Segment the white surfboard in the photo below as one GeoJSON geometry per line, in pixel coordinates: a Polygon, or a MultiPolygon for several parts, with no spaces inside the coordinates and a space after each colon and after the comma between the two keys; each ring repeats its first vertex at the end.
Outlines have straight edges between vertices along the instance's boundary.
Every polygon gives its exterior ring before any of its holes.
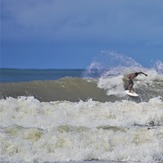
{"type": "Polygon", "coordinates": [[[139,95],[133,91],[129,92],[129,90],[125,90],[125,92],[129,95],[134,97],[138,97],[139,95]]]}

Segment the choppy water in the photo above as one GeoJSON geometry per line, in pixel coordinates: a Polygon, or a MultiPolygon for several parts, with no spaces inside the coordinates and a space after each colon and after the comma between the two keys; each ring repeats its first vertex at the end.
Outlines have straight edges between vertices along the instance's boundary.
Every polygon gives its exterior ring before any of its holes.
{"type": "Polygon", "coordinates": [[[116,67],[111,70],[102,70],[96,71],[96,78],[88,78],[89,74],[93,72],[93,76],[95,76],[95,70],[94,68],[86,72],[84,77],[75,76],[75,77],[70,76],[53,80],[38,80],[27,82],[20,82],[0,83],[0,145],[0,157],[1,161],[18,162],[48,162],[63,161],[106,160],[134,162],[163,162],[163,75],[160,61],[159,66],[151,68],[144,68],[138,65],[134,67],[116,67]],[[134,82],[135,91],[140,95],[136,98],[126,95],[124,89],[126,82],[126,74],[134,70],[139,71],[143,71],[148,74],[148,78],[140,74],[134,82]]]}

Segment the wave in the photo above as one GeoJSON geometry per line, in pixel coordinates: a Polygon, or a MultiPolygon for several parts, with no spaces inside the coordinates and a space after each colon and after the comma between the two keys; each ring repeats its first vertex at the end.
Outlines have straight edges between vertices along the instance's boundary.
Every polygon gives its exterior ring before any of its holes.
{"type": "Polygon", "coordinates": [[[105,90],[101,89],[97,87],[97,81],[93,80],[89,80],[80,78],[62,78],[64,79],[49,81],[34,81],[30,82],[14,83],[10,83],[0,84],[1,85],[0,89],[2,99],[3,98],[11,96],[11,97],[28,96],[33,96],[41,101],[46,101],[65,100],[72,101],[87,100],[91,98],[98,101],[105,101],[109,100],[109,98],[106,94],[105,90]]]}
{"type": "Polygon", "coordinates": [[[141,71],[147,72],[148,78],[143,75],[139,75],[134,81],[134,87],[135,91],[139,94],[139,98],[135,99],[136,98],[131,98],[126,95],[125,90],[128,80],[127,82],[126,76],[129,71],[134,72],[135,71],[130,71],[130,67],[124,69],[120,68],[120,69],[116,68],[109,70],[104,71],[99,78],[85,78],[63,78],[58,80],[38,81],[25,82],[9,83],[0,83],[0,98],[12,97],[16,98],[20,96],[33,96],[37,99],[41,101],[52,101],[59,100],[76,101],[92,99],[96,101],[106,102],[107,101],[119,101],[124,99],[133,100],[138,102],[151,100],[151,98],[161,96],[159,97],[163,98],[163,75],[160,68],[158,72],[155,68],[150,69],[145,68],[141,68],[141,71]]]}
{"type": "Polygon", "coordinates": [[[45,101],[46,102],[59,100],[76,101],[92,99],[96,101],[106,102],[107,101],[119,101],[125,99],[137,101],[147,101],[152,98],[160,96],[160,98],[163,98],[163,76],[158,74],[153,71],[148,71],[148,78],[143,76],[139,76],[134,82],[135,83],[134,87],[135,91],[140,95],[138,99],[128,97],[125,92],[125,86],[127,82],[124,75],[114,76],[103,76],[98,79],[71,78],[64,78],[59,80],[49,81],[37,81],[17,83],[0,83],[0,98],[12,97],[16,98],[20,96],[33,96],[37,99],[41,101],[45,101]]]}
{"type": "Polygon", "coordinates": [[[72,78],[70,72],[69,77],[65,77],[54,80],[38,80],[27,82],[7,83],[0,83],[0,149],[1,153],[0,158],[1,161],[16,162],[34,162],[80,161],[91,160],[106,161],[111,160],[115,161],[140,162],[163,162],[163,83],[162,62],[158,61],[152,68],[145,68],[130,58],[124,57],[118,54],[114,55],[113,53],[104,52],[103,58],[97,59],[91,65],[85,73],[83,77],[76,76],[72,78]],[[148,74],[148,78],[140,74],[134,81],[134,89],[140,95],[136,99],[125,94],[126,81],[126,75],[136,71],[143,71],[148,74]],[[106,58],[109,57],[109,62],[106,58]]]}
{"type": "Polygon", "coordinates": [[[146,68],[141,65],[131,58],[114,52],[106,51],[102,51],[99,56],[95,58],[93,62],[88,66],[88,70],[85,74],[87,75],[85,76],[90,76],[94,77],[95,74],[99,76],[98,79],[98,84],[97,82],[98,88],[100,88],[106,90],[108,96],[112,95],[120,97],[124,97],[126,95],[124,91],[124,90],[127,86],[128,81],[127,76],[127,74],[138,72],[142,71],[147,73],[148,77],[142,76],[144,75],[140,75],[135,79],[135,83],[134,87],[136,91],[140,94],[140,98],[144,101],[144,100],[148,100],[153,97],[160,96],[162,97],[163,93],[163,63],[160,61],[156,61],[152,67],[150,68],[146,68]]]}
{"type": "Polygon", "coordinates": [[[101,160],[107,160],[135,162],[159,162],[163,161],[163,114],[162,110],[163,106],[163,102],[158,98],[153,98],[146,102],[138,103],[126,100],[113,102],[104,102],[106,103],[91,100],[75,102],[65,101],[41,102],[33,97],[25,97],[13,98],[0,99],[0,114],[2,115],[0,120],[1,156],[0,155],[2,161],[22,162],[45,162],[68,161],[101,160]]]}
{"type": "MultiPolygon", "coordinates": [[[[163,84],[163,75],[161,74],[160,74],[154,70],[146,69],[145,71],[148,75],[148,77],[143,76],[145,75],[140,75],[135,79],[134,80],[134,88],[137,93],[141,95],[139,96],[144,100],[148,100],[153,97],[157,97],[158,96],[163,97],[163,88],[162,90],[163,84]]],[[[124,97],[125,95],[124,88],[128,87],[127,86],[128,80],[126,76],[127,76],[127,74],[123,74],[118,76],[111,76],[113,77],[107,76],[107,73],[106,73],[99,79],[98,83],[98,87],[106,90],[108,96],[111,95],[115,95],[120,97],[124,97]]]]}
{"type": "Polygon", "coordinates": [[[17,80],[17,76],[25,78],[25,81],[27,80],[29,76],[36,80],[28,82],[23,82],[12,83],[0,83],[0,98],[12,97],[16,98],[20,96],[33,96],[37,99],[41,101],[49,101],[62,100],[75,101],[92,99],[96,101],[106,102],[107,101],[117,101],[125,99],[132,100],[139,102],[143,101],[147,101],[154,97],[163,97],[163,63],[160,61],[155,62],[154,66],[150,68],[145,68],[138,63],[133,59],[124,55],[112,52],[106,51],[102,51],[99,56],[96,57],[88,67],[88,68],[84,73],[84,70],[17,70],[5,70],[3,74],[8,74],[6,78],[10,76],[17,80]],[[127,86],[128,81],[126,79],[126,75],[138,71],[142,71],[148,74],[148,78],[140,74],[135,80],[134,83],[135,83],[134,87],[135,91],[139,94],[139,98],[135,99],[127,96],[124,91],[127,86]],[[46,76],[54,76],[51,80],[46,76]],[[40,77],[42,78],[45,80],[40,80],[40,77]]]}

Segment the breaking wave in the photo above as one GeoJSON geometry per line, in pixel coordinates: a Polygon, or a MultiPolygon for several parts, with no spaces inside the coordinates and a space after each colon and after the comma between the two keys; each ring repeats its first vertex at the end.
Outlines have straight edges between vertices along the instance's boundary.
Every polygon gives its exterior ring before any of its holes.
{"type": "MultiPolygon", "coordinates": [[[[6,83],[0,83],[0,141],[1,161],[14,162],[18,163],[25,162],[40,162],[73,161],[83,161],[90,160],[106,161],[149,162],[163,162],[163,69],[161,61],[157,61],[152,68],[145,68],[130,58],[121,55],[108,52],[103,52],[93,61],[85,72],[83,77],[66,77],[54,80],[37,80],[28,82],[6,83]],[[148,74],[148,78],[140,74],[134,81],[134,85],[135,91],[140,95],[136,99],[125,94],[126,75],[136,71],[143,71],[148,74]]],[[[78,74],[77,70],[74,74],[78,74]]]]}

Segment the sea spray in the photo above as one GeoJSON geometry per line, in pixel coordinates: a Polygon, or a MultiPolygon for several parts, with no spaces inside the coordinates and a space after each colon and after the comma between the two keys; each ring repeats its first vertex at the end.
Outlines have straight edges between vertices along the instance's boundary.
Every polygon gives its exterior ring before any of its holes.
{"type": "Polygon", "coordinates": [[[96,72],[97,75],[98,73],[98,77],[105,76],[116,76],[116,75],[128,73],[134,71],[139,71],[143,69],[143,67],[133,59],[122,54],[116,53],[118,52],[106,51],[101,51],[101,53],[94,58],[88,67],[86,73],[85,71],[85,76],[94,76],[95,72],[96,72]]]}
{"type": "Polygon", "coordinates": [[[156,61],[154,64],[154,68],[158,73],[163,74],[163,62],[160,61],[156,61]]]}

